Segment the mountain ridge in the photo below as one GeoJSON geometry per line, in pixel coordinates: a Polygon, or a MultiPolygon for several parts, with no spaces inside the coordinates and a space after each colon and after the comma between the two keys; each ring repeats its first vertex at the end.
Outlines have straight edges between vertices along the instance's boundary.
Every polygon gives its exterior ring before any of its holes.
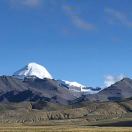
{"type": "Polygon", "coordinates": [[[15,99],[17,100],[17,96],[21,96],[21,100],[19,101],[35,101],[44,100],[60,104],[64,104],[68,105],[69,103],[72,104],[86,100],[89,101],[101,101],[99,102],[106,101],[115,101],[120,100],[131,97],[132,93],[132,80],[128,78],[125,78],[106,88],[105,89],[88,87],[75,82],[66,81],[53,79],[49,72],[46,69],[46,68],[39,65],[35,63],[30,63],[23,68],[25,69],[20,69],[17,73],[19,74],[15,74],[12,76],[0,76],[0,91],[1,91],[0,95],[0,99],[1,101],[5,100],[10,101],[12,97],[15,103],[15,99]],[[42,75],[41,73],[39,77],[39,74],[42,69],[42,75]],[[36,71],[36,64],[37,65],[37,74],[36,71]],[[24,96],[22,99],[22,95],[24,96]],[[35,68],[35,73],[34,71],[35,68]],[[25,92],[25,97],[24,95],[25,92]]]}

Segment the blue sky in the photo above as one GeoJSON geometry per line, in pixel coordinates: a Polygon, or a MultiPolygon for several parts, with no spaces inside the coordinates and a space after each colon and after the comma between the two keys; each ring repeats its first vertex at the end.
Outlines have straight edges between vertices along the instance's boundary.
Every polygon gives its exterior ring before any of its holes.
{"type": "Polygon", "coordinates": [[[17,70],[25,65],[30,62],[36,62],[45,66],[53,76],[58,79],[63,79],[68,80],[75,81],[92,86],[104,86],[104,80],[110,76],[117,79],[120,75],[132,77],[132,63],[131,59],[132,55],[132,36],[131,38],[132,30],[132,0],[1,0],[0,3],[0,71],[0,75],[7,74],[5,75],[10,75],[17,70]]]}

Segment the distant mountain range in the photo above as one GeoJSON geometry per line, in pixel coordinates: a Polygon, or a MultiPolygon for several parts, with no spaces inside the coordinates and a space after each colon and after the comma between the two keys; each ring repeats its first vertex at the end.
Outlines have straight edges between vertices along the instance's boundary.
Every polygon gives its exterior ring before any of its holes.
{"type": "Polygon", "coordinates": [[[58,80],[53,78],[51,74],[48,72],[46,68],[38,64],[34,63],[30,63],[23,68],[14,73],[12,76],[0,76],[0,123],[26,123],[27,126],[28,122],[30,125],[36,123],[40,125],[41,123],[46,124],[54,125],[54,123],[61,124],[74,124],[81,125],[92,123],[96,124],[102,122],[100,123],[111,120],[112,121],[116,119],[119,121],[119,119],[122,120],[127,119],[127,121],[132,119],[132,79],[128,78],[125,78],[117,82],[109,87],[102,89],[100,87],[94,88],[85,86],[76,82],[72,82],[63,80],[58,80]],[[59,120],[63,120],[62,122],[59,120]]]}
{"type": "Polygon", "coordinates": [[[38,64],[34,63],[31,63],[14,73],[13,76],[0,76],[0,101],[3,102],[3,101],[10,102],[19,102],[28,101],[35,102],[41,100],[42,100],[54,103],[63,104],[67,105],[71,103],[80,102],[85,100],[92,101],[115,101],[120,100],[131,97],[132,95],[132,80],[128,78],[125,78],[109,87],[102,90],[101,88],[94,88],[85,86],[80,84],[76,82],[72,82],[68,81],[60,80],[53,79],[53,78],[49,72],[42,66],[38,64]]]}

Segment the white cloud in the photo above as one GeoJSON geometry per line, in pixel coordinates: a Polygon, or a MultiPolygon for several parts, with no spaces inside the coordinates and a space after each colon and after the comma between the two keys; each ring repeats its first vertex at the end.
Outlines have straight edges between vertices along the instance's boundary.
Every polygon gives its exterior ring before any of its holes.
{"type": "Polygon", "coordinates": [[[109,8],[107,8],[104,10],[106,14],[107,14],[109,18],[109,22],[112,23],[119,23],[129,27],[132,27],[132,20],[130,20],[126,14],[122,12],[109,8]]]}
{"type": "Polygon", "coordinates": [[[40,4],[41,0],[10,0],[11,4],[15,5],[15,6],[19,5],[20,7],[20,5],[30,7],[36,7],[40,4]]]}
{"type": "Polygon", "coordinates": [[[78,15],[74,13],[73,9],[69,6],[63,6],[63,9],[70,19],[71,21],[74,25],[75,26],[78,28],[86,30],[91,30],[95,29],[95,25],[91,23],[90,23],[83,19],[78,15]]]}
{"type": "Polygon", "coordinates": [[[105,87],[108,87],[117,82],[123,79],[125,76],[121,74],[122,75],[117,76],[113,76],[111,75],[105,76],[105,79],[104,83],[105,87]]]}
{"type": "Polygon", "coordinates": [[[71,19],[74,25],[79,28],[82,29],[87,30],[91,30],[95,28],[93,24],[89,23],[77,16],[71,16],[71,19]]]}

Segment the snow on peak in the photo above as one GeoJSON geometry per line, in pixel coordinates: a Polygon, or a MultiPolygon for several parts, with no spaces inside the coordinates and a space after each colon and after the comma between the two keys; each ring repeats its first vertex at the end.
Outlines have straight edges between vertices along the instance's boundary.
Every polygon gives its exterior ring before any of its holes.
{"type": "Polygon", "coordinates": [[[33,62],[34,63],[30,63],[23,68],[14,73],[13,75],[19,78],[21,78],[33,76],[37,77],[41,79],[47,78],[52,79],[52,77],[45,67],[42,66],[38,64],[33,62]]]}
{"type": "Polygon", "coordinates": [[[70,89],[68,90],[80,91],[81,92],[83,88],[85,88],[87,87],[77,82],[72,82],[64,80],[57,80],[59,84],[67,85],[66,86],[70,89]]]}
{"type": "Polygon", "coordinates": [[[64,80],[62,81],[66,82],[64,83],[70,86],[83,88],[87,86],[85,86],[77,82],[72,82],[64,80]]]}
{"type": "Polygon", "coordinates": [[[95,90],[90,87],[88,87],[77,82],[72,82],[64,80],[57,80],[59,84],[64,86],[65,84],[67,86],[70,91],[76,92],[80,92],[88,94],[94,94],[99,92],[101,90],[96,90],[95,88],[95,90]]]}

